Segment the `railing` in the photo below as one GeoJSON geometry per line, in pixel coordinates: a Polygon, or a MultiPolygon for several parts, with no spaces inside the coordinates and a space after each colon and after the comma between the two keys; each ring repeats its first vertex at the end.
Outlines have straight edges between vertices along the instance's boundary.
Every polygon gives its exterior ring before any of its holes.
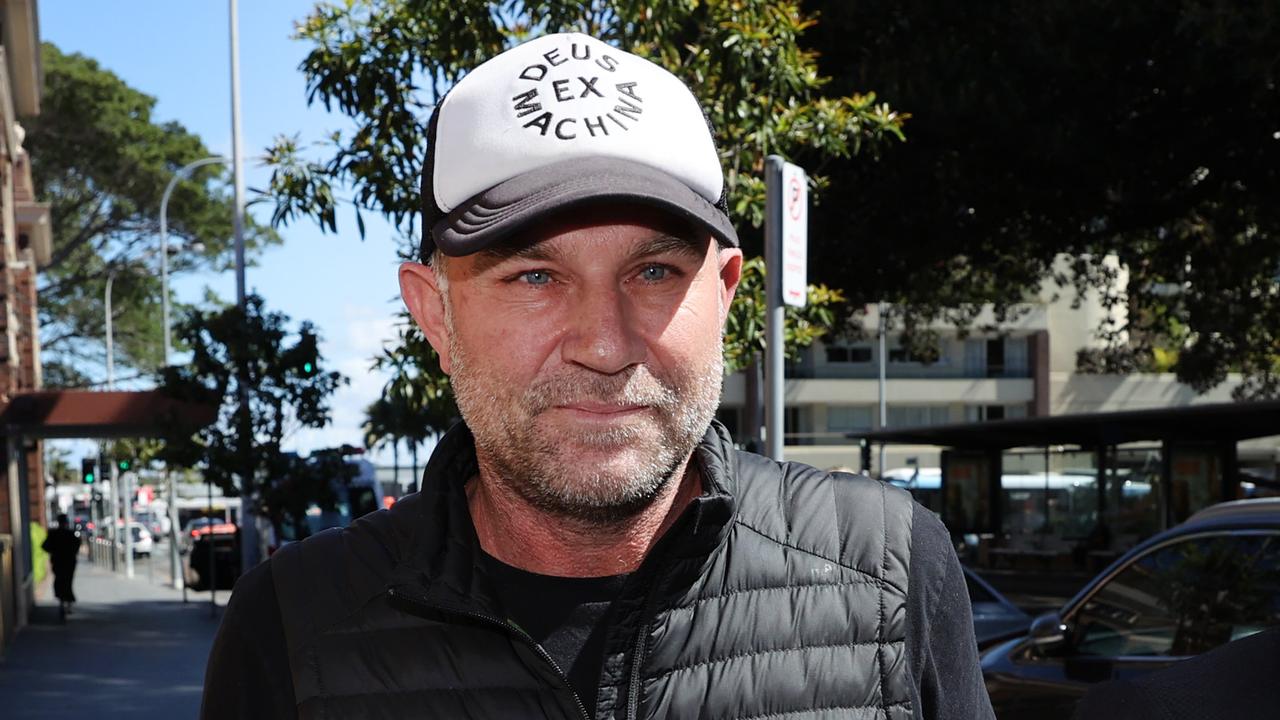
{"type": "MultiPolygon", "coordinates": [[[[937,380],[1028,379],[1034,376],[1030,368],[1005,367],[1001,368],[976,370],[958,369],[953,366],[941,364],[901,367],[891,363],[887,369],[886,378],[890,380],[937,380]]],[[[811,365],[787,365],[786,374],[789,379],[875,380],[878,376],[878,368],[875,364],[842,366],[837,364],[811,365]]]]}
{"type": "Polygon", "coordinates": [[[112,566],[112,543],[108,538],[94,537],[90,540],[89,547],[89,557],[90,561],[97,565],[108,567],[112,566]]]}

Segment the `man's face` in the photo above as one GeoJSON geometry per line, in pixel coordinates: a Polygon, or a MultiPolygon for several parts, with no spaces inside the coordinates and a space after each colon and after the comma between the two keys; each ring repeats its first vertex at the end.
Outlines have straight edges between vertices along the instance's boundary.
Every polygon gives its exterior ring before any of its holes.
{"type": "Polygon", "coordinates": [[[495,251],[447,260],[447,289],[441,294],[431,269],[410,265],[400,272],[405,298],[450,375],[460,409],[476,439],[479,460],[495,480],[541,509],[581,519],[607,521],[627,516],[647,504],[684,464],[718,407],[722,379],[721,330],[742,267],[739,249],[718,250],[709,237],[694,241],[685,227],[649,210],[602,208],[528,232],[517,242],[495,251]]]}

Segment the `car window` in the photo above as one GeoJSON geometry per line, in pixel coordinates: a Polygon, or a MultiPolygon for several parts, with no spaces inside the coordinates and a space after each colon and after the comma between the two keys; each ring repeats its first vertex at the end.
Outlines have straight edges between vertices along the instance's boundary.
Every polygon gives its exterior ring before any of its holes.
{"type": "Polygon", "coordinates": [[[1188,539],[1149,552],[1102,585],[1074,618],[1074,649],[1077,654],[1101,656],[1191,656],[1280,623],[1280,535],[1270,534],[1210,535],[1188,539]]]}
{"type": "Polygon", "coordinates": [[[999,601],[970,575],[966,572],[965,579],[969,595],[972,603],[996,603],[999,601]]]}

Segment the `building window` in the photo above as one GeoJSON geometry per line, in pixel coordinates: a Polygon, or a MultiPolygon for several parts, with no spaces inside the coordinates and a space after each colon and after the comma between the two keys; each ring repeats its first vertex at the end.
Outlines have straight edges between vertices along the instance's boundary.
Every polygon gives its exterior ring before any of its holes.
{"type": "Polygon", "coordinates": [[[867,345],[826,345],[826,363],[858,363],[863,364],[872,362],[872,348],[867,345]]]}
{"type": "Polygon", "coordinates": [[[827,406],[827,431],[834,433],[844,433],[868,431],[873,427],[873,417],[872,408],[865,406],[827,406]]]}
{"type": "Polygon", "coordinates": [[[893,363],[944,364],[947,362],[945,350],[939,350],[936,356],[936,360],[932,360],[928,357],[924,357],[912,352],[909,347],[900,346],[888,348],[888,362],[893,363]]]}
{"type": "Polygon", "coordinates": [[[944,405],[930,405],[914,406],[892,405],[888,407],[888,424],[890,428],[900,428],[947,424],[950,420],[949,413],[949,407],[944,405]]]}
{"type": "Polygon", "coordinates": [[[1005,344],[1003,338],[995,338],[987,340],[986,348],[986,377],[1002,377],[1005,372],[1005,344]]]}
{"type": "Polygon", "coordinates": [[[973,422],[1021,418],[1027,417],[1027,404],[1013,404],[1011,405],[972,405],[966,407],[966,421],[973,422]]]}

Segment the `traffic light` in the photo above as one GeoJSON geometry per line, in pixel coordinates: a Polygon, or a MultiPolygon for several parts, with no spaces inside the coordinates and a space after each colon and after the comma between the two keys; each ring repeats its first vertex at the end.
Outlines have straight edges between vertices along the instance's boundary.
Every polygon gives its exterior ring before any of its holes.
{"type": "Polygon", "coordinates": [[[126,472],[131,469],[132,463],[130,459],[126,458],[121,458],[117,460],[117,466],[120,472],[126,472]]]}
{"type": "Polygon", "coordinates": [[[291,352],[295,366],[303,377],[310,378],[318,373],[318,362],[319,358],[317,338],[314,333],[304,331],[296,345],[291,352]]]}
{"type": "Polygon", "coordinates": [[[82,458],[82,484],[93,485],[96,481],[96,461],[91,458],[82,458]]]}

